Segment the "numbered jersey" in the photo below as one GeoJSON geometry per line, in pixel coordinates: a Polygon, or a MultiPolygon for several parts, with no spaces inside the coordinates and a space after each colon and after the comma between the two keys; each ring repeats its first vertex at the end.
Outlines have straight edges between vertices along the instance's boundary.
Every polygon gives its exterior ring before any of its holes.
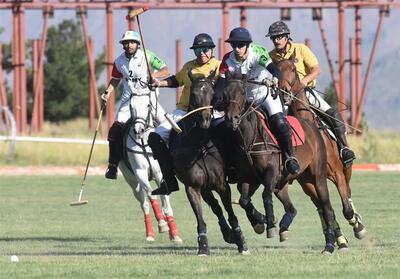
{"type": "MultiPolygon", "coordinates": [[[[129,60],[123,52],[115,61],[113,66],[112,75],[112,79],[122,80],[123,88],[123,93],[121,99],[121,106],[128,105],[131,94],[144,94],[149,92],[147,85],[149,80],[148,71],[145,58],[144,53],[141,49],[137,49],[136,54],[131,58],[129,60]]],[[[146,49],[147,56],[151,69],[157,71],[166,66],[165,62],[159,58],[152,52],[146,49]]]]}
{"type": "Polygon", "coordinates": [[[272,61],[266,49],[260,45],[255,43],[251,43],[248,50],[248,57],[243,61],[238,61],[235,56],[234,52],[232,51],[226,54],[223,59],[219,71],[220,75],[224,77],[227,72],[230,72],[234,77],[239,78],[243,75],[247,75],[248,79],[258,80],[260,81],[267,77],[269,73],[266,68],[272,61]]]}
{"type": "MultiPolygon", "coordinates": [[[[235,78],[241,79],[242,75],[246,75],[248,80],[252,80],[261,81],[266,78],[272,78],[269,72],[266,68],[272,61],[266,49],[263,47],[255,43],[251,43],[248,50],[248,55],[245,61],[240,61],[237,60],[233,51],[226,54],[223,59],[220,67],[219,72],[222,77],[225,77],[228,72],[235,78]]],[[[266,87],[255,85],[256,84],[247,83],[246,88],[247,96],[248,101],[249,100],[264,98],[268,92],[268,89],[266,87]]]]}

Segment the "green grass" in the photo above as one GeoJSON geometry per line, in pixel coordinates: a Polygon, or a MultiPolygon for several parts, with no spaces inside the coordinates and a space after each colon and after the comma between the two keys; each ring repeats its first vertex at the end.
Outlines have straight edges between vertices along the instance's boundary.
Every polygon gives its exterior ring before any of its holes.
{"type": "MultiPolygon", "coordinates": [[[[175,246],[170,243],[166,234],[158,235],[155,243],[149,244],[144,242],[144,230],[143,215],[128,186],[120,179],[115,182],[105,180],[99,176],[88,176],[83,197],[89,199],[89,204],[81,207],[70,207],[69,202],[77,200],[81,177],[70,176],[40,177],[0,176],[0,278],[235,278],[393,278],[397,278],[400,270],[400,241],[398,230],[400,207],[399,202],[399,173],[355,173],[352,183],[353,199],[358,210],[363,216],[368,233],[366,239],[361,241],[354,238],[351,228],[343,218],[339,199],[335,189],[330,184],[331,196],[337,218],[350,242],[350,251],[346,253],[335,252],[331,257],[320,255],[324,242],[317,213],[309,200],[296,184],[292,185],[290,192],[298,213],[290,232],[290,239],[285,243],[279,243],[278,239],[266,239],[264,235],[257,235],[253,233],[240,207],[235,208],[251,252],[251,256],[240,256],[234,246],[224,243],[220,234],[216,220],[208,207],[204,205],[204,210],[212,256],[197,258],[196,221],[182,188],[171,196],[176,220],[184,242],[182,246],[175,246]],[[10,255],[19,255],[20,263],[10,263],[10,255]]],[[[279,217],[282,213],[282,207],[276,200],[275,208],[279,217]]],[[[255,197],[257,207],[261,208],[261,199],[259,191],[255,197]]],[[[234,197],[238,196],[234,190],[234,197]]]]}

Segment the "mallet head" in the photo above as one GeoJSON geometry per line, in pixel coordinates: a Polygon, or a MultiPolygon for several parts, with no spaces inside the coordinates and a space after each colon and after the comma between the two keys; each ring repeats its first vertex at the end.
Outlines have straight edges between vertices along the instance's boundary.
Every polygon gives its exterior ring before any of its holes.
{"type": "Polygon", "coordinates": [[[148,6],[144,6],[144,7],[136,9],[129,11],[128,15],[126,17],[127,20],[134,19],[134,17],[139,15],[143,13],[149,9],[149,7],[148,6]]]}

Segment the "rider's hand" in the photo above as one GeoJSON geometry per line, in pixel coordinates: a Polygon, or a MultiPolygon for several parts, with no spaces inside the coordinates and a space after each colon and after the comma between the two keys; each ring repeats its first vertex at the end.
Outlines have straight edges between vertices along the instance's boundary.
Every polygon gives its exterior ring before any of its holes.
{"type": "Polygon", "coordinates": [[[108,100],[111,94],[111,92],[107,91],[106,91],[101,95],[101,99],[106,103],[108,100]]]}
{"type": "Polygon", "coordinates": [[[277,88],[278,87],[279,79],[278,78],[274,76],[272,79],[272,87],[277,88]]]}
{"type": "Polygon", "coordinates": [[[151,86],[155,88],[160,87],[160,80],[158,80],[158,79],[153,77],[152,80],[151,86]]]}

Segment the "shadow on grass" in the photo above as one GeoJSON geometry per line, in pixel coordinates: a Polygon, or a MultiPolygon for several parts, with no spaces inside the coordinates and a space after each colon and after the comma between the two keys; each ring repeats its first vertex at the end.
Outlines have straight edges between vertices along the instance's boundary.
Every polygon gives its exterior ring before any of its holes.
{"type": "Polygon", "coordinates": [[[0,241],[10,242],[17,241],[48,241],[67,242],[95,242],[96,240],[86,237],[3,237],[5,238],[0,238],[0,241]]]}

